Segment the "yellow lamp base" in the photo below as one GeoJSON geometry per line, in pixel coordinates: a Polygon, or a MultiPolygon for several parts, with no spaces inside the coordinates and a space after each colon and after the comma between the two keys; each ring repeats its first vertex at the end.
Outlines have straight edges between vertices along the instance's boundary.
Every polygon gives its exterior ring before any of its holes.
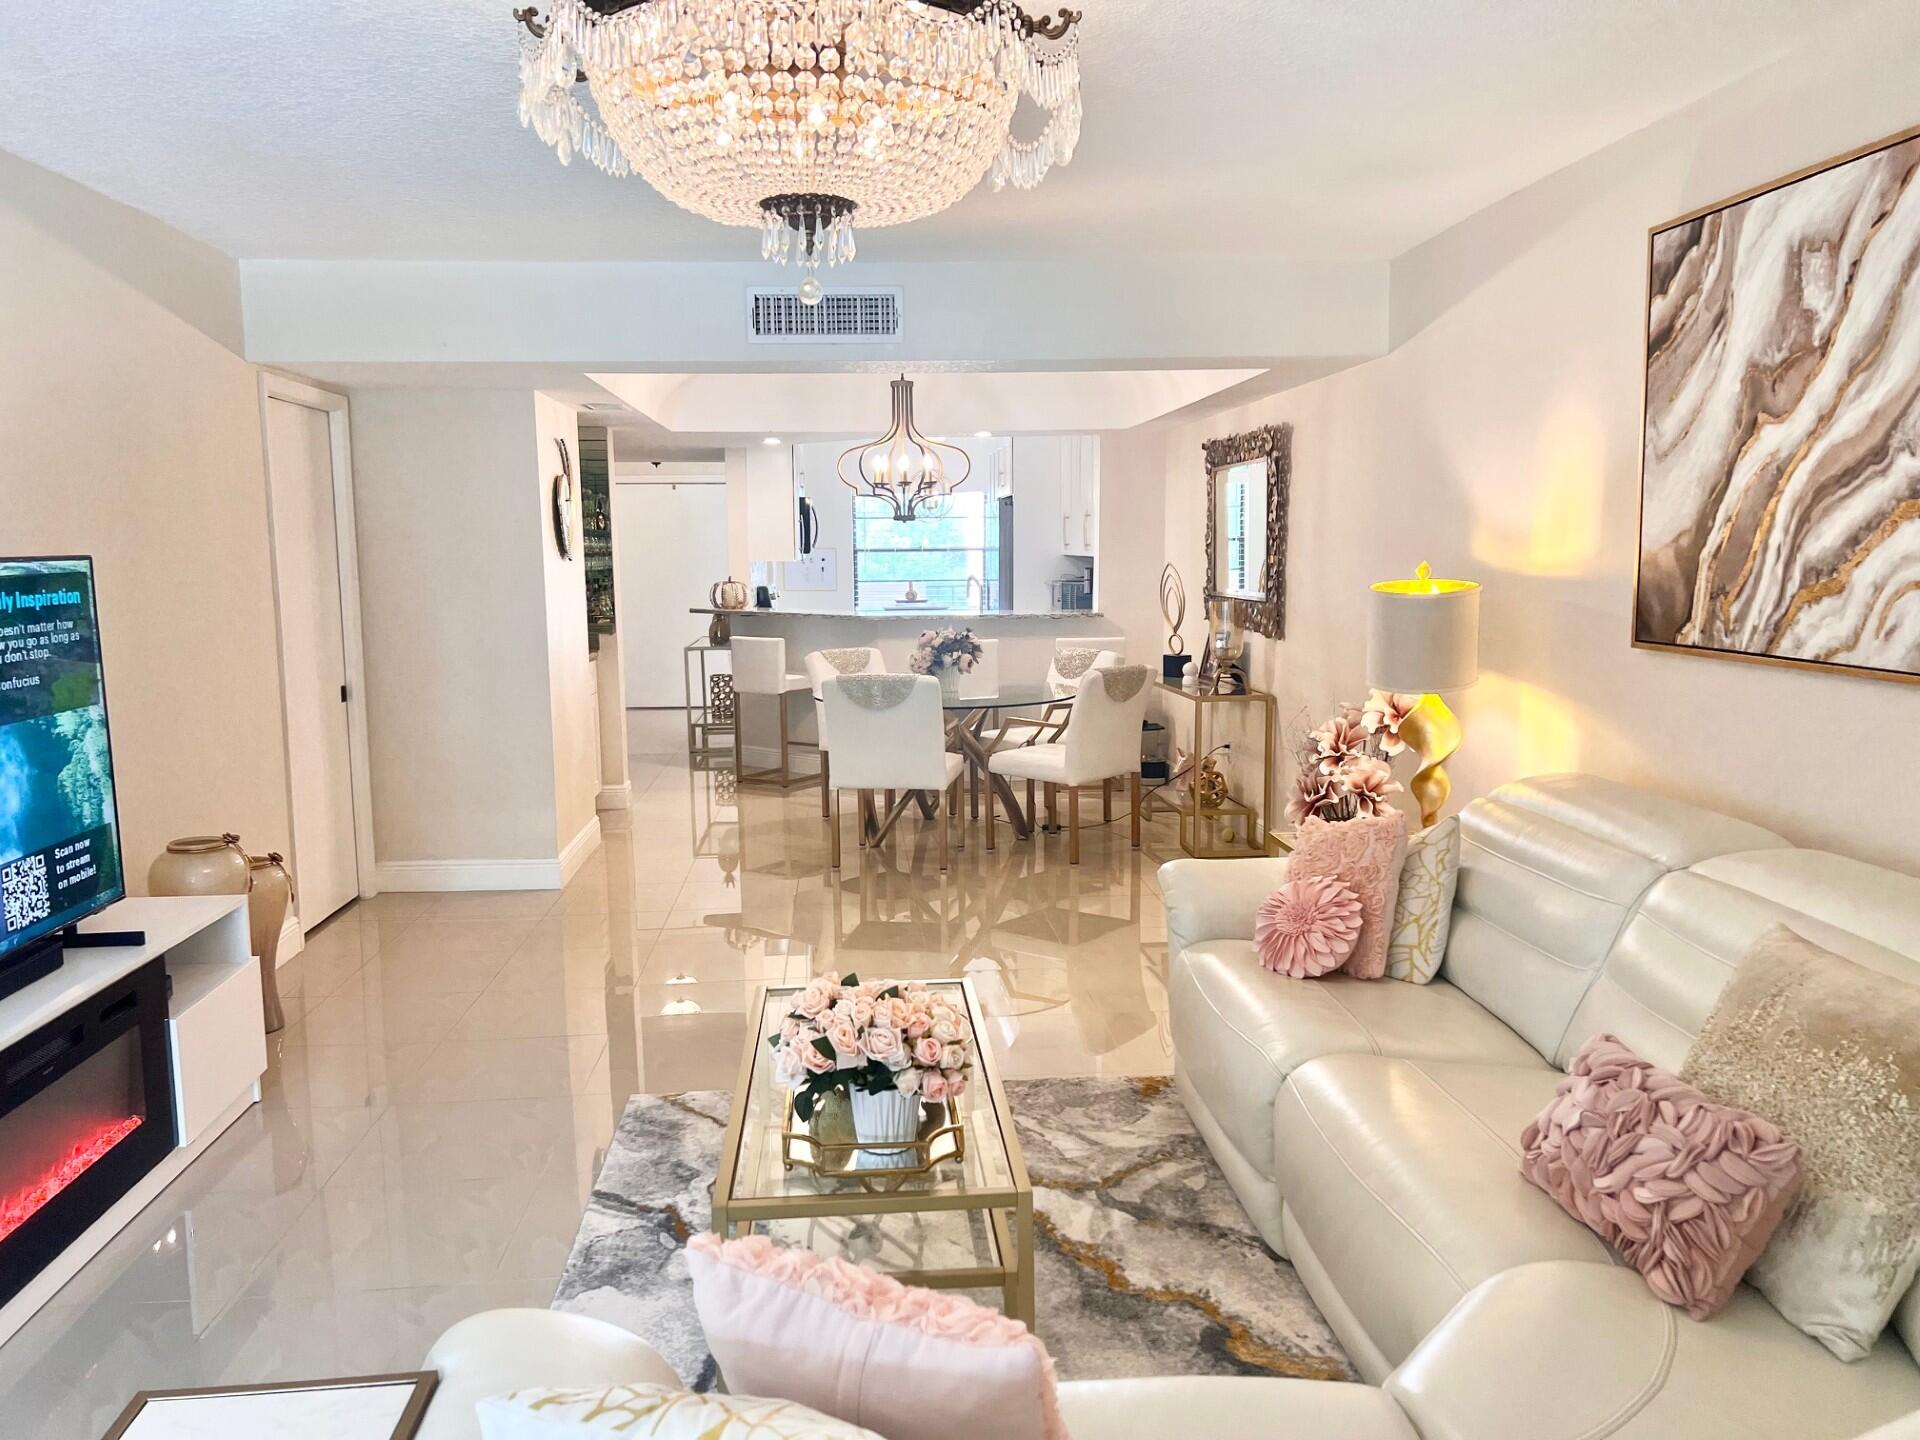
{"type": "Polygon", "coordinates": [[[1458,750],[1464,734],[1455,714],[1438,695],[1428,693],[1401,723],[1400,736],[1421,759],[1422,767],[1410,781],[1410,790],[1420,806],[1423,828],[1433,826],[1450,795],[1451,783],[1443,764],[1458,750]]]}

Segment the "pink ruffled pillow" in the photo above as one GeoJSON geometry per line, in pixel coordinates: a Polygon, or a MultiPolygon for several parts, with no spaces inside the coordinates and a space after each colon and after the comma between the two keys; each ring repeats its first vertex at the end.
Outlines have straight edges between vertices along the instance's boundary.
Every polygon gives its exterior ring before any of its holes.
{"type": "Polygon", "coordinates": [[[1342,971],[1361,979],[1380,979],[1386,974],[1386,962],[1407,840],[1405,815],[1395,810],[1384,814],[1334,822],[1309,817],[1298,827],[1287,872],[1289,880],[1334,879],[1344,883],[1360,900],[1363,928],[1342,971]]]}
{"type": "Polygon", "coordinates": [[[1256,922],[1255,943],[1260,962],[1266,969],[1294,978],[1312,978],[1338,969],[1352,953],[1363,927],[1360,899],[1348,885],[1337,879],[1315,877],[1285,881],[1261,906],[1256,922]]]}
{"type": "Polygon", "coordinates": [[[1801,1179],[1800,1147],[1761,1117],[1711,1101],[1697,1090],[1637,1057],[1614,1036],[1602,1033],[1583,1045],[1544,1112],[1523,1133],[1522,1174],[1618,1251],[1643,1275],[1656,1295],[1699,1321],[1725,1307],[1749,1266],[1758,1258],[1798,1191],[1801,1179]]]}
{"type": "Polygon", "coordinates": [[[785,1399],[897,1440],[948,1440],[963,1433],[1019,1440],[1070,1440],[1058,1407],[1053,1362],[1041,1342],[1022,1323],[961,1296],[909,1286],[875,1271],[754,1236],[727,1241],[707,1232],[690,1239],[687,1252],[695,1301],[708,1344],[732,1393],[785,1399]]]}

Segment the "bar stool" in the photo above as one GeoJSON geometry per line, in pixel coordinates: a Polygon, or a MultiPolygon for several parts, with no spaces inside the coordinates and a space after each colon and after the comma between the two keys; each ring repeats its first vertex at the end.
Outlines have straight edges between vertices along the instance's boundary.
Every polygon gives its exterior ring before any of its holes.
{"type": "Polygon", "coordinates": [[[836,675],[882,672],[886,668],[882,653],[876,647],[862,646],[809,651],[803,661],[814,699],[820,761],[821,815],[829,818],[831,793],[829,739],[823,699],[825,683],[836,675]]]}
{"type": "Polygon", "coordinates": [[[786,644],[783,638],[735,636],[730,643],[735,700],[734,746],[736,778],[740,783],[769,782],[788,788],[812,777],[794,777],[790,764],[790,748],[819,749],[815,744],[790,740],[786,695],[811,688],[807,676],[786,671],[786,644]],[[772,697],[778,710],[779,766],[749,772],[744,763],[744,701],[746,696],[772,697]]]}

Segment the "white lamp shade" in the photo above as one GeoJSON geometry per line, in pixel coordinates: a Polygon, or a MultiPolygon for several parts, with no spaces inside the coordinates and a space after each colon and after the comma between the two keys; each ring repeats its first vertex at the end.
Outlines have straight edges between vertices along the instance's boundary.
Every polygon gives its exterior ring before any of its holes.
{"type": "Polygon", "coordinates": [[[1481,587],[1471,582],[1430,580],[1424,574],[1416,580],[1381,582],[1369,591],[1368,683],[1374,689],[1414,694],[1444,692],[1468,687],[1477,680],[1477,643],[1481,587]]]}

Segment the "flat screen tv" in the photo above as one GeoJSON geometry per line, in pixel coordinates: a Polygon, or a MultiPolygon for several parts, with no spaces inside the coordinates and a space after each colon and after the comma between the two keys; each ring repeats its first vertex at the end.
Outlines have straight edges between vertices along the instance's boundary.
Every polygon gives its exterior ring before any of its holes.
{"type": "Polygon", "coordinates": [[[60,932],[125,895],[92,564],[86,556],[0,560],[0,996],[59,965],[60,932]]]}

